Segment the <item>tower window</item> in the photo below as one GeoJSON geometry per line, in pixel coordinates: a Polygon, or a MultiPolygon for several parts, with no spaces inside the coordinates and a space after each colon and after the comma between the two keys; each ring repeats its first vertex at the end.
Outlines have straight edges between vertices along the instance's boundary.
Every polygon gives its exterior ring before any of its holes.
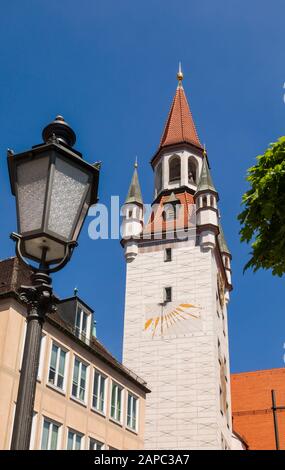
{"type": "Polygon", "coordinates": [[[195,163],[191,157],[188,160],[188,182],[191,184],[195,184],[196,186],[196,167],[195,163]]]}
{"type": "Polygon", "coordinates": [[[172,288],[170,287],[165,287],[164,290],[164,301],[167,302],[171,302],[172,300],[172,288]]]}
{"type": "Polygon", "coordinates": [[[156,173],[156,186],[157,192],[161,192],[160,191],[162,187],[162,167],[161,163],[160,163],[157,168],[156,173]]]}
{"type": "Polygon", "coordinates": [[[132,218],[133,212],[132,210],[129,210],[129,216],[128,214],[129,218],[132,218]]]}
{"type": "Polygon", "coordinates": [[[207,207],[207,197],[205,196],[203,196],[202,201],[202,207],[207,207]]]}
{"type": "Polygon", "coordinates": [[[165,251],[164,256],[164,260],[165,262],[169,262],[172,261],[172,249],[170,248],[166,248],[165,251]]]}
{"type": "Polygon", "coordinates": [[[214,207],[214,198],[211,194],[210,199],[210,203],[211,207],[214,207]]]}
{"type": "Polygon", "coordinates": [[[180,182],[181,175],[181,171],[180,158],[177,156],[175,156],[171,158],[169,162],[169,182],[180,182]]]}

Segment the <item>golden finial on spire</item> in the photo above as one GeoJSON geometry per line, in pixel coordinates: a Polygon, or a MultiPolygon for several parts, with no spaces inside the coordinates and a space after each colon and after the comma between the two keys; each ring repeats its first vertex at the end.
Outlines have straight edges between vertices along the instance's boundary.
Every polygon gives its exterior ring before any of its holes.
{"type": "Polygon", "coordinates": [[[134,167],[137,168],[138,168],[138,159],[136,155],[135,160],[134,167]]]}
{"type": "Polygon", "coordinates": [[[207,156],[206,145],[204,142],[203,149],[203,156],[206,157],[207,156]]]}
{"type": "Polygon", "coordinates": [[[179,84],[177,85],[182,86],[182,81],[184,76],[182,71],[181,62],[179,62],[179,67],[177,75],[177,77],[179,84]]]}

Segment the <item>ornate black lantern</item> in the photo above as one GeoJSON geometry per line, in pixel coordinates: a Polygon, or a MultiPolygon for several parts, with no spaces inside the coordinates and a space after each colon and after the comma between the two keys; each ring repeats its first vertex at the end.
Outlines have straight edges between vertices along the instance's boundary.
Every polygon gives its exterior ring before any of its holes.
{"type": "Polygon", "coordinates": [[[17,154],[8,151],[8,163],[12,193],[16,198],[18,229],[18,234],[11,235],[18,240],[18,248],[22,256],[41,263],[44,256],[44,263],[48,265],[61,264],[70,254],[75,245],[90,205],[96,203],[97,197],[99,174],[99,164],[92,165],[84,161],[81,154],[72,148],[76,140],[75,133],[60,115],[44,129],[42,134],[44,143],[33,147],[28,151],[17,154]]]}

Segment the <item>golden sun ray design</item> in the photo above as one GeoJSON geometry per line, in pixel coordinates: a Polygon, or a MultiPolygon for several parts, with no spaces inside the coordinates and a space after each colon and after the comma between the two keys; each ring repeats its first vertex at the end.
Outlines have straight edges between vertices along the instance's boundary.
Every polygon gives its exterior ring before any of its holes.
{"type": "Polygon", "coordinates": [[[200,319],[200,311],[201,307],[190,303],[180,303],[180,304],[167,312],[163,312],[163,308],[160,315],[153,316],[148,318],[145,322],[144,327],[144,331],[147,331],[151,333],[151,337],[154,338],[154,336],[163,336],[164,333],[170,333],[170,330],[175,329],[179,326],[183,327],[182,323],[191,318],[194,319],[200,319]]]}

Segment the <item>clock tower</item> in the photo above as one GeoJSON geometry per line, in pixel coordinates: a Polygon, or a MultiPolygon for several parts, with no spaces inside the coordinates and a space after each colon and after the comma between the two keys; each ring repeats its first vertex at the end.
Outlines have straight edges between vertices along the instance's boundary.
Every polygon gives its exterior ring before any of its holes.
{"type": "Polygon", "coordinates": [[[151,161],[154,177],[154,198],[150,217],[143,222],[143,205],[136,167],[123,212],[123,244],[126,261],[126,287],[124,329],[123,363],[146,380],[151,390],[147,399],[145,441],[145,449],[230,449],[232,437],[227,312],[231,283],[231,256],[223,234],[218,206],[219,196],[211,176],[208,157],[200,142],[182,84],[183,74],[179,66],[177,88],[158,148],[151,161]]]}

